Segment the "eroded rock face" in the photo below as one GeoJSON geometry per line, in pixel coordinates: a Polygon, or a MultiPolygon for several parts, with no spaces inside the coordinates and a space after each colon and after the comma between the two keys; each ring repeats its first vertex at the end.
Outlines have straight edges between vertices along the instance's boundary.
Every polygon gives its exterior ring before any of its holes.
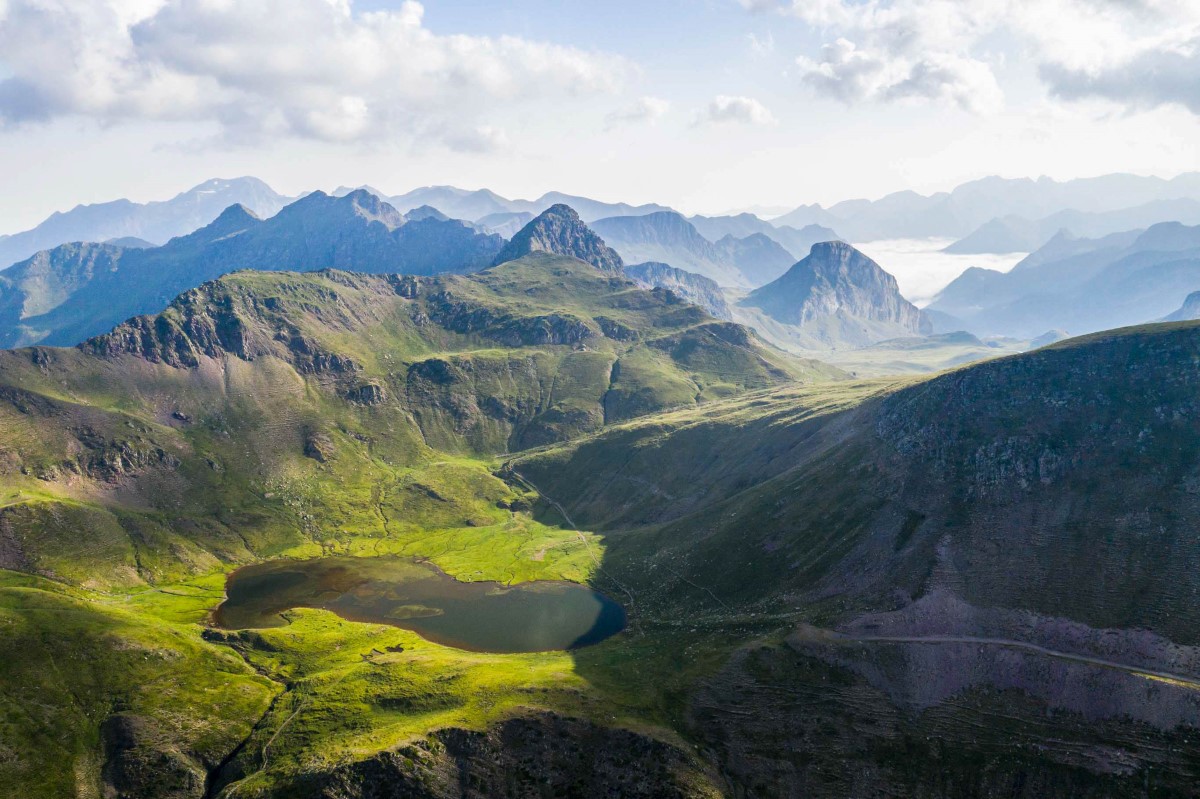
{"type": "Polygon", "coordinates": [[[381,405],[386,399],[386,393],[381,385],[374,383],[365,383],[345,391],[345,396],[347,400],[355,404],[367,406],[374,406],[381,405]]]}
{"type": "Polygon", "coordinates": [[[593,330],[579,318],[565,314],[549,314],[544,316],[526,317],[518,317],[505,322],[489,332],[489,337],[509,347],[552,345],[575,345],[583,342],[594,334],[593,330]]]}
{"type": "Polygon", "coordinates": [[[150,361],[177,367],[196,367],[203,356],[216,358],[227,352],[244,360],[251,360],[269,351],[266,342],[257,340],[240,314],[233,297],[223,291],[215,284],[208,284],[179,296],[171,305],[168,312],[152,317],[144,316],[132,318],[105,334],[79,345],[83,350],[102,357],[113,358],[122,355],[135,355],[150,361]]]}
{"type": "Polygon", "coordinates": [[[318,431],[310,431],[306,437],[304,447],[304,456],[325,464],[336,456],[336,449],[333,441],[328,434],[318,431]]]}
{"type": "Polygon", "coordinates": [[[101,725],[101,736],[104,744],[105,762],[102,774],[106,796],[115,799],[199,799],[205,795],[206,772],[194,759],[165,744],[156,733],[152,724],[138,716],[121,714],[110,717],[101,725]]]}
{"type": "Polygon", "coordinates": [[[422,741],[320,774],[298,779],[284,795],[314,799],[527,799],[537,797],[574,797],[578,799],[687,799],[719,796],[705,775],[681,750],[647,736],[625,730],[605,728],[586,721],[549,714],[506,720],[483,733],[453,728],[436,732],[422,741]]]}
{"type": "Polygon", "coordinates": [[[294,334],[287,341],[288,349],[292,356],[293,362],[299,372],[315,374],[346,374],[356,372],[361,368],[351,358],[327,351],[309,337],[294,334]]]}

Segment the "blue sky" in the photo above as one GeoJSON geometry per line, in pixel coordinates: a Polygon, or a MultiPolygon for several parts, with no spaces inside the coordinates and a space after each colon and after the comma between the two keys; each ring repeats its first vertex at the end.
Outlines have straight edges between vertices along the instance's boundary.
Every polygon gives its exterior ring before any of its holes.
{"type": "Polygon", "coordinates": [[[0,0],[0,170],[11,189],[0,197],[0,232],[28,226],[55,209],[124,195],[140,200],[164,197],[209,177],[255,174],[286,192],[366,182],[397,193],[418,185],[448,183],[526,197],[554,189],[633,202],[659,201],[694,212],[833,201],[906,189],[931,192],[983,175],[1072,177],[1118,171],[1171,175],[1199,168],[1200,4],[1185,0],[722,0],[583,3],[341,0],[35,0],[0,0]]]}

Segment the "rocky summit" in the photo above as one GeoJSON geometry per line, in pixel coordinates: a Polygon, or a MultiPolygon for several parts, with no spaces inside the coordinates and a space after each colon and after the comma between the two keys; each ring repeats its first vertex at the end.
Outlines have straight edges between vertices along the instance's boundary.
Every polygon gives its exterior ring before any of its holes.
{"type": "Polygon", "coordinates": [[[556,204],[547,209],[517,232],[496,256],[493,263],[497,265],[537,252],[542,252],[573,257],[606,271],[620,273],[624,266],[621,256],[605,244],[604,240],[587,226],[570,206],[563,204],[556,204]]]}
{"type": "Polygon", "coordinates": [[[785,344],[813,347],[864,346],[887,339],[932,333],[932,326],[921,310],[901,296],[896,280],[875,262],[849,244],[835,241],[815,244],[808,255],[775,281],[750,293],[736,305],[742,319],[750,324],[760,324],[767,334],[785,344]]]}

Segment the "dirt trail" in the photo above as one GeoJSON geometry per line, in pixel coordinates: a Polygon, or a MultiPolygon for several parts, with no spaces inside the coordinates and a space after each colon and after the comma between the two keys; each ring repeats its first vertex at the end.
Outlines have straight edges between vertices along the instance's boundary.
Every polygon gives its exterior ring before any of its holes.
{"type": "Polygon", "coordinates": [[[1165,681],[1200,691],[1200,678],[1168,672],[1153,670],[1101,658],[1055,650],[1035,644],[1010,639],[972,636],[854,636],[805,626],[793,633],[793,637],[805,641],[835,644],[876,643],[925,644],[968,644],[984,646],[996,646],[1022,650],[1049,657],[1117,670],[1134,676],[1165,681]]]}

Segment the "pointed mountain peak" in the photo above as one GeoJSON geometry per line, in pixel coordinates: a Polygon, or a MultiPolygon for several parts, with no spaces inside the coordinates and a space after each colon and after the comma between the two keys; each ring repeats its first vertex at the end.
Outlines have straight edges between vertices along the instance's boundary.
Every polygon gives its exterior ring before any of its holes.
{"type": "Polygon", "coordinates": [[[196,241],[215,241],[239,233],[262,223],[259,216],[242,204],[236,203],[228,207],[211,223],[180,239],[196,241]]]}
{"type": "MultiPolygon", "coordinates": [[[[839,241],[814,243],[808,256],[794,265],[782,277],[750,293],[742,302],[743,306],[756,307],[778,322],[799,326],[820,325],[830,326],[828,320],[837,320],[834,326],[844,327],[845,321],[862,320],[874,327],[886,326],[890,332],[909,335],[931,333],[929,322],[922,312],[901,296],[895,278],[870,258],[849,244],[839,241]]],[[[857,346],[871,342],[856,341],[857,346]]]]}
{"type": "Polygon", "coordinates": [[[236,203],[226,208],[211,225],[223,225],[223,226],[252,224],[261,220],[258,215],[241,203],[236,203]]]}
{"type": "Polygon", "coordinates": [[[431,205],[422,205],[403,214],[408,221],[418,221],[428,219],[433,219],[439,221],[449,221],[450,217],[431,205]]]}
{"type": "Polygon", "coordinates": [[[534,252],[545,252],[572,257],[607,271],[622,272],[624,264],[621,257],[584,223],[574,209],[564,204],[556,204],[547,209],[521,229],[497,256],[494,265],[517,259],[534,252]]]}

